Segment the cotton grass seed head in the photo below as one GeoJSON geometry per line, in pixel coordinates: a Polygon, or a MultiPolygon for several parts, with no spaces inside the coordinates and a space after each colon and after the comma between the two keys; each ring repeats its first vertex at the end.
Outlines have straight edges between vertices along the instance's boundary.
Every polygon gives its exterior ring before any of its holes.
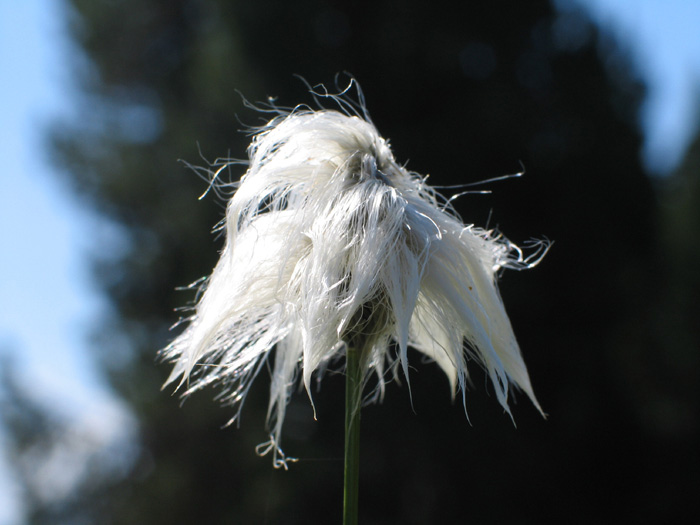
{"type": "Polygon", "coordinates": [[[381,399],[387,380],[400,374],[409,380],[408,346],[430,357],[444,372],[454,395],[467,388],[467,361],[476,361],[487,371],[500,404],[509,413],[509,386],[521,388],[539,410],[524,363],[495,282],[499,269],[532,267],[547,249],[543,246],[529,257],[502,236],[464,223],[420,176],[397,164],[387,142],[367,119],[333,110],[314,111],[300,108],[274,119],[255,136],[249,148],[249,165],[228,203],[225,222],[225,244],[219,262],[204,285],[186,329],[161,354],[175,365],[166,384],[176,383],[187,395],[210,384],[221,386],[220,399],[235,408],[235,422],[251,384],[273,353],[268,421],[270,440],[258,448],[261,455],[272,450],[275,467],[288,466],[280,445],[286,406],[296,383],[301,379],[311,399],[311,383],[344,355],[349,345],[361,351],[364,380],[377,382],[368,399],[381,399]]]}

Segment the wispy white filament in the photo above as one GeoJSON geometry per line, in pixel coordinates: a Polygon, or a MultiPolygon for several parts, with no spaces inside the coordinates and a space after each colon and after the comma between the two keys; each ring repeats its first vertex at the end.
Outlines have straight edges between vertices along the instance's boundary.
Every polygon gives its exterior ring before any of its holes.
{"type": "Polygon", "coordinates": [[[274,466],[287,466],[280,444],[286,405],[301,370],[301,379],[310,396],[312,376],[319,377],[334,359],[344,355],[349,340],[362,341],[364,381],[374,374],[377,384],[375,399],[382,396],[388,373],[398,374],[399,366],[408,379],[407,347],[411,346],[435,361],[446,375],[453,392],[467,387],[467,360],[476,360],[488,373],[500,403],[508,413],[509,384],[521,388],[539,410],[523,360],[495,283],[498,269],[527,267],[539,260],[540,252],[526,259],[515,245],[498,235],[461,222],[422,179],[396,163],[388,145],[369,121],[334,111],[297,110],[273,120],[252,140],[248,170],[228,204],[225,224],[226,244],[185,331],[162,352],[175,366],[166,384],[178,381],[188,394],[212,383],[222,386],[222,400],[236,407],[235,421],[251,383],[275,349],[268,417],[270,441],[262,446],[262,454],[272,449],[274,466]]]}

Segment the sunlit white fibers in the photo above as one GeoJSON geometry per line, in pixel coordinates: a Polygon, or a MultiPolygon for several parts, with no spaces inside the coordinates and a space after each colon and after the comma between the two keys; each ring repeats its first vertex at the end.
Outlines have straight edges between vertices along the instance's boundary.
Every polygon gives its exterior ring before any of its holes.
{"type": "Polygon", "coordinates": [[[226,241],[219,261],[204,286],[186,330],[161,353],[175,365],[166,384],[178,382],[186,395],[212,383],[222,386],[222,400],[236,409],[232,422],[237,418],[251,382],[275,349],[268,416],[270,440],[258,448],[261,454],[273,450],[273,465],[286,468],[288,460],[279,446],[287,402],[299,375],[311,398],[311,381],[346,351],[347,344],[362,345],[364,377],[377,379],[373,399],[381,399],[387,378],[400,372],[408,379],[408,345],[434,360],[446,374],[453,393],[467,388],[467,361],[473,359],[483,366],[492,381],[498,401],[508,413],[509,384],[522,389],[540,411],[516,340],[495,283],[498,269],[530,267],[541,259],[545,246],[528,257],[502,236],[461,222],[418,175],[397,164],[388,145],[369,121],[332,110],[297,110],[274,119],[255,136],[249,148],[249,166],[227,206],[225,225],[226,241]]]}

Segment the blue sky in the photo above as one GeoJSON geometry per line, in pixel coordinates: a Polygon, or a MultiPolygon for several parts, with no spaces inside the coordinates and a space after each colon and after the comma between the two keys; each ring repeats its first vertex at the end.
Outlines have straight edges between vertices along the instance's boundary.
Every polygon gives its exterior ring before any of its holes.
{"type": "MultiPolygon", "coordinates": [[[[128,416],[106,388],[89,356],[85,337],[89,326],[107,307],[90,280],[86,254],[94,247],[90,241],[105,226],[83,208],[48,162],[43,131],[53,118],[71,112],[72,86],[65,60],[70,51],[65,32],[65,14],[57,0],[0,1],[0,157],[3,161],[0,184],[0,355],[11,357],[23,384],[37,400],[50,402],[68,418],[76,431],[90,434],[97,442],[106,444],[125,435],[116,425],[128,423],[128,416]]],[[[16,494],[0,453],[0,525],[18,523],[20,510],[16,494]]],[[[66,477],[79,474],[57,463],[53,468],[64,471],[66,477]]]]}
{"type": "MultiPolygon", "coordinates": [[[[91,324],[107,307],[90,279],[86,254],[97,247],[91,241],[106,227],[77,201],[49,163],[44,150],[43,127],[60,114],[70,114],[74,90],[66,63],[71,51],[65,30],[65,15],[59,0],[0,1],[0,157],[3,161],[0,184],[0,354],[10,355],[28,389],[40,400],[50,401],[77,425],[82,425],[105,443],[122,437],[129,418],[104,385],[88,353],[85,337],[91,324]]],[[[590,10],[595,20],[616,32],[630,50],[650,89],[641,117],[646,140],[642,154],[647,166],[654,172],[668,171],[680,159],[693,131],[700,83],[700,2],[693,0],[561,0],[562,7],[578,4],[590,10]]],[[[0,525],[19,523],[21,510],[16,492],[0,455],[0,525]]]]}
{"type": "Polygon", "coordinates": [[[56,348],[56,340],[62,340],[70,347],[81,346],[81,325],[86,325],[102,306],[99,296],[86,277],[87,267],[82,255],[89,247],[89,231],[83,226],[91,220],[90,214],[81,208],[49,164],[44,148],[43,130],[53,117],[70,112],[69,82],[63,64],[67,51],[61,25],[62,14],[55,2],[31,0],[21,3],[0,2],[0,99],[2,120],[0,145],[3,162],[0,197],[0,218],[2,245],[8,251],[2,261],[2,295],[0,299],[0,343],[5,351],[21,351],[17,364],[31,367],[44,383],[52,383],[54,375],[67,376],[75,369],[89,366],[82,356],[56,348]]]}
{"type": "Polygon", "coordinates": [[[556,3],[563,5],[577,4],[585,7],[597,23],[611,29],[630,50],[633,58],[649,87],[647,98],[642,109],[641,121],[646,138],[642,158],[650,171],[657,174],[668,172],[679,162],[695,131],[694,127],[700,115],[700,0],[564,0],[556,3]]]}

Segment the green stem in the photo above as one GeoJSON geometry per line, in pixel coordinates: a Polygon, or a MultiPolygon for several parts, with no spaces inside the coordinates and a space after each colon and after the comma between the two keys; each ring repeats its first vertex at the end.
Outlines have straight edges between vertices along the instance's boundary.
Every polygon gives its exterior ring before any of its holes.
{"type": "Polygon", "coordinates": [[[362,397],[362,380],[361,349],[348,347],[346,361],[346,391],[345,426],[345,456],[344,479],[344,500],[343,525],[357,525],[358,521],[359,479],[359,467],[360,417],[362,397]]]}

